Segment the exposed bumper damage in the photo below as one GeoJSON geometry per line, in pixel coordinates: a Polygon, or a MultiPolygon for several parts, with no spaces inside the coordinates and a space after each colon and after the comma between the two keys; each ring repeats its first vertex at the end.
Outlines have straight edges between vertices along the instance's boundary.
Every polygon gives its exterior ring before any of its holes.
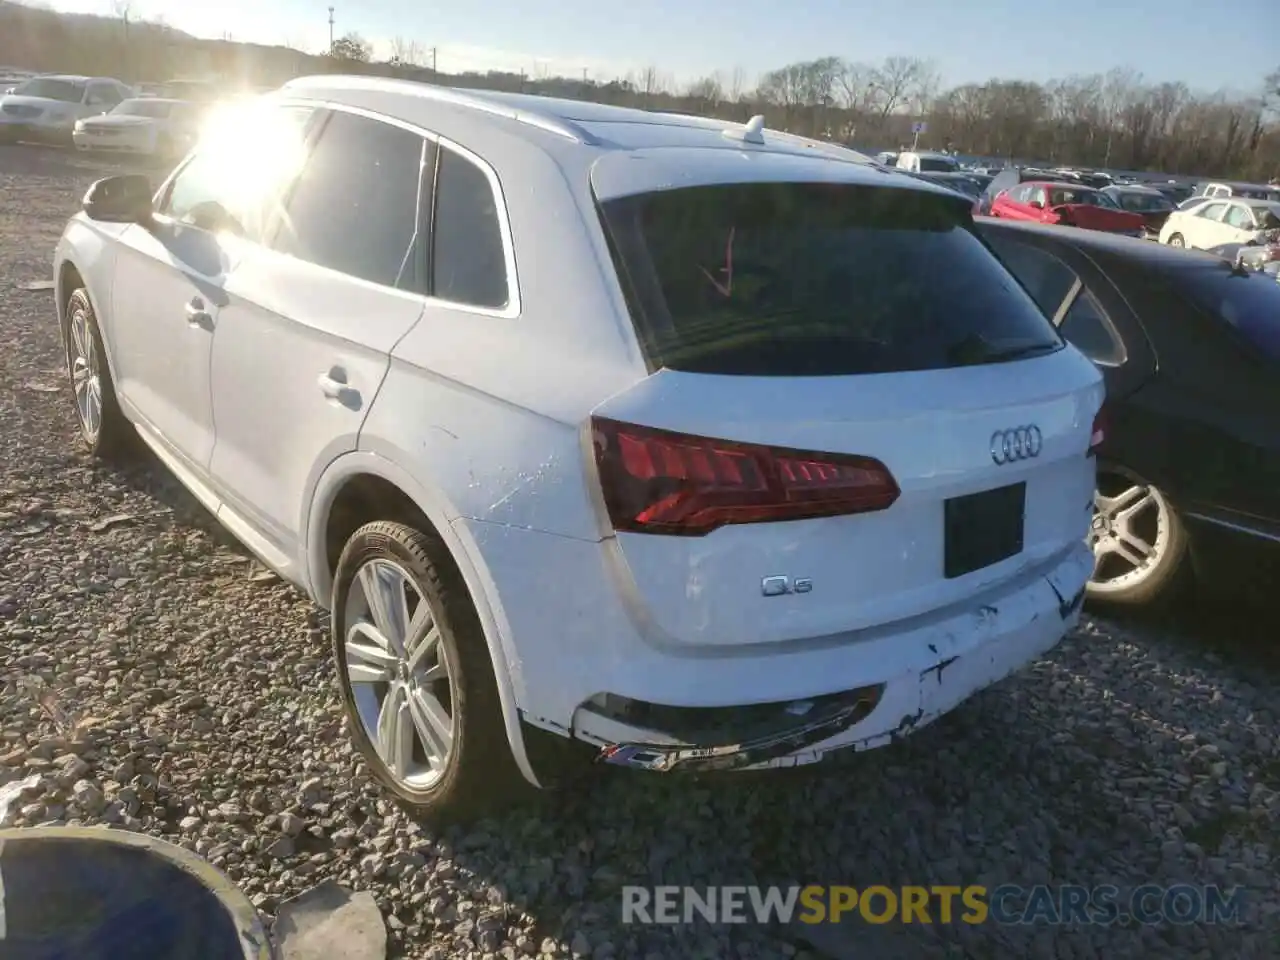
{"type": "Polygon", "coordinates": [[[597,762],[663,772],[679,769],[684,772],[725,771],[763,764],[807,748],[845,732],[870,714],[878,702],[882,687],[872,687],[853,691],[821,706],[805,703],[788,704],[783,710],[792,714],[809,715],[803,721],[733,743],[705,746],[686,744],[661,745],[637,743],[621,743],[604,747],[597,756],[597,762]]]}
{"type": "Polygon", "coordinates": [[[659,772],[703,772],[797,766],[892,743],[924,727],[977,692],[997,682],[1051,650],[1079,617],[1092,567],[1092,556],[1082,550],[1011,594],[987,599],[966,613],[939,622],[934,631],[903,636],[895,651],[898,657],[878,660],[880,676],[861,675],[850,679],[880,682],[838,694],[814,697],[811,701],[717,708],[675,708],[629,702],[622,707],[593,706],[579,713],[575,733],[600,745],[597,762],[659,772]],[[688,715],[698,715],[703,722],[693,722],[688,715]],[[918,652],[907,655],[908,645],[918,652]]]}

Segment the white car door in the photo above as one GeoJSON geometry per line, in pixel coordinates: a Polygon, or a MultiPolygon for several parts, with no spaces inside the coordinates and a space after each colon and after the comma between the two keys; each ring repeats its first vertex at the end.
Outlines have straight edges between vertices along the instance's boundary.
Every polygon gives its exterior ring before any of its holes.
{"type": "Polygon", "coordinates": [[[298,180],[290,189],[269,243],[245,256],[229,280],[230,306],[220,314],[212,355],[213,415],[218,428],[210,471],[226,505],[268,542],[264,558],[278,551],[277,569],[297,555],[306,492],[314,476],[340,454],[356,449],[361,426],[386,373],[392,348],[421,316],[424,300],[420,292],[419,193],[423,181],[430,190],[434,144],[406,129],[360,115],[335,110],[325,119],[298,180]]]}
{"type": "Polygon", "coordinates": [[[213,441],[209,370],[213,327],[226,300],[224,285],[237,251],[223,237],[192,222],[193,201],[204,194],[208,183],[201,165],[194,163],[183,168],[160,196],[159,210],[151,227],[131,226],[121,237],[113,286],[109,337],[116,370],[116,389],[142,420],[141,426],[195,467],[206,466],[213,441]]]}
{"type": "Polygon", "coordinates": [[[122,234],[112,290],[111,321],[108,334],[116,369],[116,389],[141,419],[141,428],[201,475],[207,470],[214,443],[210,369],[214,334],[221,312],[228,306],[227,278],[262,227],[261,194],[269,177],[283,178],[288,164],[300,160],[279,146],[283,134],[242,136],[234,129],[210,138],[174,172],[158,193],[152,225],[131,227],[122,234]]]}

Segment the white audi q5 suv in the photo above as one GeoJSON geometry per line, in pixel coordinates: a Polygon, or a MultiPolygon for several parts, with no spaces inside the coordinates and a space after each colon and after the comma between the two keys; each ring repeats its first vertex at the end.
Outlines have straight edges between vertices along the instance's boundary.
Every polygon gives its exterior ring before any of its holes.
{"type": "Polygon", "coordinates": [[[56,248],[57,307],[84,441],[98,456],[124,456],[138,437],[251,552],[331,612],[333,651],[353,737],[387,790],[426,815],[472,815],[552,777],[547,744],[581,744],[599,761],[663,771],[784,767],[891,742],[1051,649],[1075,623],[1093,561],[1087,545],[1103,389],[1097,369],[1068,344],[974,232],[967,198],[876,166],[855,152],[746,124],[369,78],[304,78],[221,117],[157,191],[140,176],[95,183],[56,248]]]}

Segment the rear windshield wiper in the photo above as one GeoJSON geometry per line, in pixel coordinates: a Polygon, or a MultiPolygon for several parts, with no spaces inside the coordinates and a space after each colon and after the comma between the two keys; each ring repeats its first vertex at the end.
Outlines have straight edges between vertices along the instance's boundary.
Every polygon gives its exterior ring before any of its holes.
{"type": "Polygon", "coordinates": [[[947,350],[947,361],[960,365],[969,365],[1017,360],[1054,352],[1059,346],[1054,343],[1025,343],[997,349],[980,336],[971,336],[961,340],[947,350]]]}

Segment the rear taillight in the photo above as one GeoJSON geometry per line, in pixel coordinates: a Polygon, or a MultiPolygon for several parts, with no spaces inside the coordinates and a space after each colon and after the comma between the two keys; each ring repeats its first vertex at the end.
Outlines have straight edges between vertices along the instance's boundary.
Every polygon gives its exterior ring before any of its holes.
{"type": "Polygon", "coordinates": [[[892,505],[901,493],[887,466],[872,458],[734,442],[672,432],[597,417],[592,419],[593,447],[605,502],[614,530],[700,537],[724,525],[783,521],[880,511],[892,505]]]}
{"type": "Polygon", "coordinates": [[[1099,409],[1094,419],[1092,427],[1088,451],[1088,455],[1092,456],[1095,455],[1106,439],[1107,429],[1107,421],[1104,409],[1099,409]]]}

